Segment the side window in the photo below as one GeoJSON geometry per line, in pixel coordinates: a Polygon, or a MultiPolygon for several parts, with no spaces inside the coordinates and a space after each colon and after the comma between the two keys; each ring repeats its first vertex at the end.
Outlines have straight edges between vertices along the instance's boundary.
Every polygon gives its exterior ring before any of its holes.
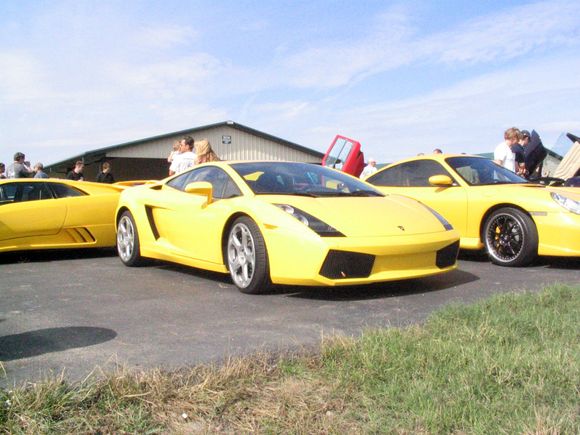
{"type": "Polygon", "coordinates": [[[0,185],[0,205],[14,202],[16,197],[17,191],[17,183],[6,183],[0,185]]]}
{"type": "Polygon", "coordinates": [[[429,178],[434,175],[448,175],[453,179],[449,173],[445,170],[441,164],[432,160],[420,160],[401,164],[379,172],[370,177],[367,181],[372,184],[380,186],[415,187],[430,187],[429,178]]]}
{"type": "Polygon", "coordinates": [[[53,198],[52,194],[46,185],[46,183],[20,183],[20,188],[16,193],[16,201],[32,201],[49,199],[53,198]]]}
{"type": "Polygon", "coordinates": [[[213,198],[216,199],[230,198],[236,196],[240,196],[241,192],[232,179],[228,176],[226,172],[219,168],[215,167],[205,167],[193,170],[177,177],[166,183],[170,186],[182,191],[184,191],[186,186],[190,183],[198,181],[205,181],[212,184],[213,192],[213,198]]]}
{"type": "Polygon", "coordinates": [[[54,193],[55,198],[59,198],[72,197],[83,196],[87,194],[71,186],[65,184],[57,183],[48,183],[48,184],[54,193]]]}

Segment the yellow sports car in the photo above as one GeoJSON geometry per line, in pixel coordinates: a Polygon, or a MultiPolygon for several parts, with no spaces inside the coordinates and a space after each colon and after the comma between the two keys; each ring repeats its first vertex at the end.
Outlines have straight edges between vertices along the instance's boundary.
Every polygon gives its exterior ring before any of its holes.
{"type": "Polygon", "coordinates": [[[459,235],[439,214],[411,199],[400,196],[385,196],[371,186],[341,172],[311,164],[283,162],[214,162],[202,165],[157,183],[127,189],[121,195],[117,212],[117,249],[122,262],[128,266],[141,265],[144,257],[166,260],[203,269],[230,274],[234,283],[243,293],[258,293],[265,291],[273,284],[318,285],[354,285],[437,274],[455,269],[459,235]]]}
{"type": "Polygon", "coordinates": [[[465,249],[486,249],[492,262],[504,266],[521,266],[531,263],[538,255],[555,256],[580,256],[580,195],[577,188],[550,187],[531,183],[489,160],[481,157],[461,155],[429,155],[405,160],[385,167],[365,180],[386,193],[395,193],[412,197],[433,208],[443,215],[461,235],[460,246],[465,249]]]}
{"type": "Polygon", "coordinates": [[[27,250],[106,247],[115,247],[115,212],[120,192],[125,187],[106,184],[55,179],[0,179],[0,252],[27,250]]]}

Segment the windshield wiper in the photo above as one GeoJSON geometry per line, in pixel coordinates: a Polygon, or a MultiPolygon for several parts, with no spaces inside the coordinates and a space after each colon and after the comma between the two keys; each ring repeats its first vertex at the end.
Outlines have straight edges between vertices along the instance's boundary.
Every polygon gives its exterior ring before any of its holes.
{"type": "Polygon", "coordinates": [[[372,190],[356,190],[358,191],[351,192],[350,195],[353,196],[384,196],[380,193],[372,190]]]}
{"type": "Polygon", "coordinates": [[[295,196],[316,197],[320,196],[315,194],[314,193],[306,192],[256,192],[257,195],[276,195],[295,196]]]}

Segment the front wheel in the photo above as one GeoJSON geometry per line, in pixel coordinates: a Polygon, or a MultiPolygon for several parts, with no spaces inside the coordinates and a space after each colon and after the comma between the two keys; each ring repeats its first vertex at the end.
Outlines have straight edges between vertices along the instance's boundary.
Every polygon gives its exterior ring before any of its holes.
{"type": "Polygon", "coordinates": [[[496,210],[488,217],[485,223],[483,231],[484,242],[489,256],[493,263],[503,266],[511,266],[513,267],[524,266],[530,263],[537,257],[538,241],[538,236],[536,227],[533,221],[528,215],[517,209],[509,207],[496,210]]]}
{"type": "Polygon", "coordinates": [[[268,260],[265,243],[262,235],[256,223],[248,217],[243,216],[235,220],[229,232],[226,251],[228,268],[233,281],[240,291],[244,293],[256,294],[265,292],[271,287],[268,260]]]}
{"type": "Polygon", "coordinates": [[[140,254],[140,247],[137,229],[133,216],[129,211],[124,211],[117,225],[117,248],[118,254],[122,262],[127,266],[134,267],[144,265],[144,260],[140,254]]]}

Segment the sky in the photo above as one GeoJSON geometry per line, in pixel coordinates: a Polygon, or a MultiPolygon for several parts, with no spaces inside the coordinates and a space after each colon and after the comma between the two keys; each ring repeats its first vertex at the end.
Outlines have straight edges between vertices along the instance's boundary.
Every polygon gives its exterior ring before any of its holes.
{"type": "Polygon", "coordinates": [[[46,165],[102,147],[230,120],[324,153],[337,133],[361,142],[366,156],[388,163],[439,147],[445,152],[483,153],[492,152],[510,126],[538,131],[545,145],[552,146],[564,131],[580,135],[580,4],[577,0],[531,1],[405,1],[199,0],[117,0],[1,0],[0,5],[0,160],[9,164],[15,151],[22,151],[32,163],[40,161],[46,165]]]}

